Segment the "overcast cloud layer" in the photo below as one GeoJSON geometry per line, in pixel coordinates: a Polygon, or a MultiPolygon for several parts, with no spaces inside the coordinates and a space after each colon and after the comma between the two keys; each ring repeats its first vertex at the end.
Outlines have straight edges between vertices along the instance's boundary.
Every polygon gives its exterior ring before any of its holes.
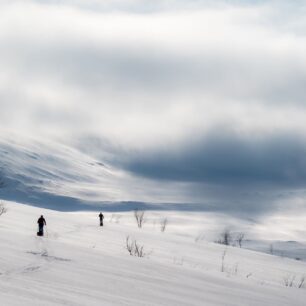
{"type": "Polygon", "coordinates": [[[306,7],[305,1],[251,1],[204,1],[176,0],[164,1],[116,0],[101,1],[95,0],[29,1],[0,1],[0,120],[3,134],[8,130],[21,134],[59,139],[104,159],[111,164],[134,175],[157,181],[185,182],[191,187],[185,193],[191,202],[209,201],[225,208],[267,211],[279,204],[287,206],[302,205],[306,178],[306,7]]]}

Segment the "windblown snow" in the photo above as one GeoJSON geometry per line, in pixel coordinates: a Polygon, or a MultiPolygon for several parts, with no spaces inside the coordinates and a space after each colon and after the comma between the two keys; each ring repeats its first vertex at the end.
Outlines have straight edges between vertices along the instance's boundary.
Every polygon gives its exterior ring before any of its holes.
{"type": "Polygon", "coordinates": [[[105,227],[98,227],[98,212],[60,212],[34,207],[12,202],[5,202],[7,212],[0,217],[0,243],[1,247],[0,266],[0,297],[1,305],[11,306],[28,305],[80,305],[84,306],[103,305],[241,305],[305,305],[306,293],[303,283],[306,271],[305,262],[243,249],[237,247],[225,246],[206,241],[204,232],[202,236],[194,236],[194,231],[182,233],[184,217],[182,213],[172,213],[165,231],[161,232],[160,223],[165,216],[164,212],[146,212],[143,227],[138,229],[132,212],[116,213],[105,213],[105,227]],[[139,246],[143,246],[144,257],[130,256],[126,248],[127,236],[130,241],[135,240],[139,246]],[[37,219],[42,213],[46,219],[47,225],[44,237],[36,237],[37,219]]]}

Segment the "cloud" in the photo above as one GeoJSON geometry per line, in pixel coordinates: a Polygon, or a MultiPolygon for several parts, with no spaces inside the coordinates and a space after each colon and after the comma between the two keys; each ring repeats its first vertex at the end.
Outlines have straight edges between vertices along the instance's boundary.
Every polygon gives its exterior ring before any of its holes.
{"type": "Polygon", "coordinates": [[[227,126],[217,126],[204,135],[190,135],[179,144],[173,144],[169,143],[154,149],[148,149],[131,150],[123,146],[119,146],[104,139],[87,137],[78,143],[78,148],[85,153],[98,156],[116,168],[123,169],[137,180],[137,187],[144,186],[145,182],[155,182],[156,186],[152,189],[148,188],[151,192],[151,199],[156,198],[157,194],[153,190],[158,191],[159,196],[168,194],[168,201],[178,201],[184,203],[195,203],[199,206],[191,208],[226,212],[232,214],[246,216],[260,216],[270,214],[275,210],[282,211],[305,209],[303,200],[305,196],[306,166],[306,145],[303,135],[299,135],[285,131],[266,135],[238,133],[227,126]]]}
{"type": "MultiPolygon", "coordinates": [[[[303,136],[283,133],[257,137],[251,134],[246,138],[232,132],[224,127],[217,127],[202,138],[198,136],[183,142],[180,146],[163,148],[158,150],[127,155],[124,167],[128,170],[139,175],[160,180],[168,180],[192,182],[202,182],[208,184],[216,184],[232,186],[264,186],[268,187],[275,186],[289,186],[302,187],[306,181],[306,143],[303,136]]],[[[123,156],[120,161],[125,160],[123,156]]]]}
{"type": "MultiPolygon", "coordinates": [[[[133,134],[148,122],[157,122],[143,129],[145,134],[158,131],[160,114],[169,125],[178,126],[184,120],[178,112],[185,111],[196,117],[199,112],[218,114],[241,123],[231,109],[236,109],[236,114],[264,105],[266,113],[293,111],[291,105],[304,106],[305,86],[305,40],[294,32],[285,33],[274,24],[267,25],[266,20],[273,17],[272,8],[265,6],[214,8],[186,11],[165,11],[152,14],[141,14],[84,10],[80,5],[45,5],[33,1],[31,5],[20,4],[4,6],[1,15],[1,43],[0,54],[2,71],[0,75],[3,103],[19,105],[18,110],[11,111],[6,117],[27,117],[35,125],[41,122],[41,112],[58,114],[59,120],[73,108],[74,112],[68,116],[67,129],[74,130],[75,125],[71,117],[76,116],[76,121],[81,120],[79,114],[85,115],[83,121],[92,121],[87,130],[105,134],[114,129],[119,138],[125,138],[126,127],[133,134]],[[136,127],[128,123],[123,132],[116,128],[112,122],[124,121],[132,117],[136,127]]],[[[205,125],[215,124],[216,117],[204,115],[205,125]]],[[[52,115],[49,122],[54,124],[57,116],[52,115]]]]}
{"type": "Polygon", "coordinates": [[[300,188],[305,181],[305,167],[304,162],[305,144],[302,136],[306,131],[305,117],[306,49],[306,7],[303,1],[241,1],[84,1],[2,1],[0,5],[0,126],[26,135],[59,138],[66,143],[72,143],[85,150],[85,146],[95,148],[97,144],[91,139],[102,139],[102,154],[112,163],[137,176],[145,177],[157,182],[161,179],[188,184],[185,192],[191,200],[210,194],[212,202],[222,190],[233,198],[241,184],[255,198],[251,185],[266,185],[270,188],[300,188]]]}

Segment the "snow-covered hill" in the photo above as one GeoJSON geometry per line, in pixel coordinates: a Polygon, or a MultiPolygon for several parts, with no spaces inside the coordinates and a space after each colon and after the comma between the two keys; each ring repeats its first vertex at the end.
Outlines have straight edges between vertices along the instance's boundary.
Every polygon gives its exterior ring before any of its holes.
{"type": "Polygon", "coordinates": [[[0,182],[4,183],[5,188],[0,188],[0,199],[4,199],[49,208],[66,211],[85,209],[90,209],[97,206],[107,209],[110,203],[110,209],[125,210],[134,208],[136,202],[138,207],[151,207],[158,203],[177,203],[184,202],[184,197],[181,193],[183,186],[168,182],[159,183],[143,178],[139,178],[113,166],[103,160],[95,158],[90,154],[81,151],[71,145],[51,140],[26,138],[13,134],[7,134],[2,132],[0,142],[0,182]]]}
{"type": "Polygon", "coordinates": [[[0,143],[0,156],[2,175],[5,184],[5,188],[1,191],[2,197],[32,204],[37,204],[65,210],[69,209],[82,203],[92,203],[100,201],[111,201],[120,198],[125,198],[124,191],[120,183],[120,174],[105,165],[100,161],[92,158],[68,146],[62,144],[49,141],[36,141],[32,139],[17,139],[10,137],[6,139],[2,137],[0,143]]]}
{"type": "Polygon", "coordinates": [[[182,225],[179,217],[173,218],[163,234],[160,230],[159,221],[164,217],[163,212],[146,213],[146,222],[142,229],[138,229],[131,213],[105,214],[105,227],[98,227],[97,212],[58,212],[15,203],[7,202],[8,211],[0,217],[0,243],[1,247],[0,266],[0,297],[1,305],[11,306],[55,305],[91,306],[96,305],[198,305],[291,305],[305,305],[306,288],[298,288],[306,272],[306,264],[303,262],[242,249],[215,244],[187,235],[182,235],[182,225]],[[144,246],[145,257],[141,258],[130,256],[125,248],[127,236],[144,246]],[[45,237],[36,237],[36,219],[43,213],[48,223],[45,237]],[[293,287],[286,287],[284,283],[293,281],[293,287]]]}

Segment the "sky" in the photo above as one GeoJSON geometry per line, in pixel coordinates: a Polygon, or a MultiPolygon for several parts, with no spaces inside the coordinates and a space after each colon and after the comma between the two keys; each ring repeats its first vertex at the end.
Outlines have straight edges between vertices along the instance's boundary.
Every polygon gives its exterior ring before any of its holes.
{"type": "Polygon", "coordinates": [[[20,135],[58,140],[104,160],[111,165],[136,177],[145,179],[161,185],[168,182],[186,185],[184,198],[191,202],[210,203],[223,210],[268,212],[272,210],[305,208],[306,158],[306,1],[266,1],[136,0],[44,0],[4,1],[0,2],[0,125],[2,134],[10,130],[20,135]]]}

